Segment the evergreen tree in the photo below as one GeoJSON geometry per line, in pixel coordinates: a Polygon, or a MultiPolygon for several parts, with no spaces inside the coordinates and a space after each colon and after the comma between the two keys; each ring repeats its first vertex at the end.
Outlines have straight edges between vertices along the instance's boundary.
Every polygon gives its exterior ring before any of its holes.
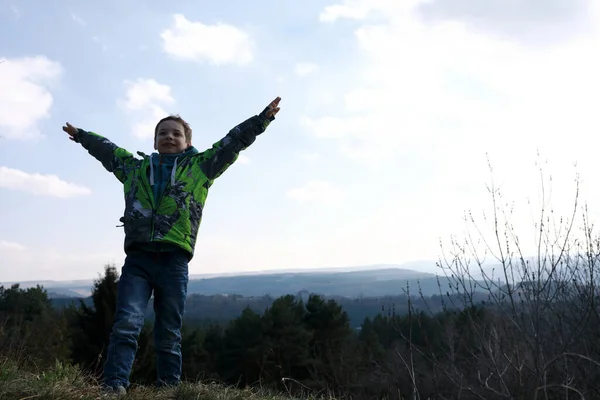
{"type": "Polygon", "coordinates": [[[310,343],[311,369],[313,377],[324,380],[331,386],[337,387],[341,384],[344,364],[348,364],[351,360],[345,360],[343,354],[344,347],[351,332],[348,314],[333,300],[326,301],[318,295],[310,295],[306,305],[307,312],[304,318],[304,322],[308,330],[312,332],[312,337],[310,343]]]}
{"type": "MultiPolygon", "coordinates": [[[[95,280],[92,290],[92,306],[87,306],[82,300],[72,319],[72,335],[73,341],[72,356],[73,360],[86,370],[98,376],[101,374],[108,347],[110,334],[113,326],[116,309],[119,275],[114,265],[106,265],[103,277],[95,280]]],[[[139,380],[143,383],[155,380],[153,350],[150,326],[145,325],[138,339],[138,349],[131,376],[132,381],[139,380]]]]}
{"type": "Polygon", "coordinates": [[[43,368],[54,364],[56,360],[64,362],[69,361],[69,351],[70,343],[67,337],[67,327],[66,319],[54,310],[45,290],[39,286],[33,288],[23,289],[17,284],[8,289],[0,285],[0,356],[14,358],[21,362],[43,368]]]}
{"type": "Polygon", "coordinates": [[[274,301],[271,307],[266,310],[263,317],[264,330],[267,340],[265,344],[267,348],[265,371],[271,382],[276,382],[282,388],[284,378],[293,378],[297,380],[305,380],[310,376],[308,368],[310,364],[310,342],[312,338],[312,334],[304,324],[306,313],[302,300],[296,301],[295,296],[289,295],[278,298],[274,301]]]}
{"type": "Polygon", "coordinates": [[[249,308],[245,308],[241,316],[232,321],[228,328],[226,329],[221,352],[218,358],[219,362],[218,367],[220,372],[220,376],[227,382],[232,383],[238,383],[244,385],[250,385],[261,382],[261,373],[264,367],[267,341],[263,334],[262,318],[258,314],[249,308]]]}
{"type": "Polygon", "coordinates": [[[205,336],[200,329],[195,329],[190,332],[186,330],[182,330],[182,379],[192,381],[203,380],[214,375],[207,369],[210,362],[210,356],[204,347],[205,336]]]}

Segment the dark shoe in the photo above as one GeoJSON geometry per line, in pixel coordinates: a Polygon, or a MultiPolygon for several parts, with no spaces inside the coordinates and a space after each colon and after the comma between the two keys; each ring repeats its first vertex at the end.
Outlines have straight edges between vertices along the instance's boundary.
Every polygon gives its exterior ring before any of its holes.
{"type": "Polygon", "coordinates": [[[118,397],[125,396],[127,393],[126,389],[122,385],[118,385],[114,386],[105,385],[102,389],[105,398],[106,397],[118,397]]]}

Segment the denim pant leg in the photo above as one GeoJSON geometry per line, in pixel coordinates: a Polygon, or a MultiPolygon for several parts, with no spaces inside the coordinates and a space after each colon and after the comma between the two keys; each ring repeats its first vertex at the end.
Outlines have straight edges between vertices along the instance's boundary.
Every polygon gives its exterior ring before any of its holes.
{"type": "Polygon", "coordinates": [[[160,254],[161,262],[156,275],[156,282],[154,296],[154,307],[155,315],[154,336],[157,360],[157,382],[158,386],[178,384],[181,378],[182,363],[181,342],[181,330],[187,292],[188,279],[188,267],[189,255],[184,252],[177,251],[160,254]]]}
{"type": "Polygon", "coordinates": [[[106,385],[113,386],[121,385],[127,388],[130,384],[129,379],[138,346],[137,340],[144,323],[145,312],[152,292],[151,278],[148,274],[145,265],[148,261],[137,252],[127,255],[118,284],[117,304],[114,324],[109,343],[106,362],[104,368],[103,380],[106,385]]]}

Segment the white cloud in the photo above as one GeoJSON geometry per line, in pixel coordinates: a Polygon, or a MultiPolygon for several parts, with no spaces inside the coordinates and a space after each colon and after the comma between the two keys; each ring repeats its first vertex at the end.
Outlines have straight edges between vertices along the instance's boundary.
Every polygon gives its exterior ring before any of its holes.
{"type": "Polygon", "coordinates": [[[13,242],[12,241],[0,240],[0,249],[6,250],[9,251],[22,251],[27,250],[25,246],[19,243],[13,242]]]}
{"type": "Polygon", "coordinates": [[[371,7],[366,4],[366,2],[360,2],[360,4],[356,4],[353,6],[349,4],[338,4],[334,5],[326,6],[319,16],[320,21],[325,22],[334,22],[342,18],[352,19],[359,20],[366,18],[371,8],[371,7]]]}
{"type": "Polygon", "coordinates": [[[125,81],[126,91],[125,99],[118,102],[121,106],[132,118],[132,132],[135,137],[142,139],[154,138],[154,129],[158,121],[170,114],[162,108],[167,105],[172,105],[176,102],[171,93],[171,88],[167,85],[159,83],[153,79],[144,79],[140,78],[135,81],[125,81]]]}
{"type": "Polygon", "coordinates": [[[20,12],[18,8],[13,4],[10,5],[11,10],[17,19],[20,18],[20,12]]]}
{"type": "Polygon", "coordinates": [[[342,201],[345,197],[344,191],[335,187],[328,182],[322,181],[311,181],[300,187],[291,189],[286,192],[286,196],[299,202],[304,203],[311,202],[328,205],[335,205],[342,201]]]}
{"type": "Polygon", "coordinates": [[[84,27],[88,24],[87,23],[84,19],[72,12],[70,14],[71,19],[76,23],[81,26],[84,27]]]}
{"type": "Polygon", "coordinates": [[[130,81],[125,81],[127,88],[127,96],[125,106],[128,110],[135,111],[141,111],[153,106],[156,102],[169,103],[169,104],[175,102],[171,94],[171,88],[167,85],[158,83],[153,79],[141,79],[141,78],[134,82],[130,81]]]}
{"type": "Polygon", "coordinates": [[[578,145],[584,140],[594,140],[600,125],[594,107],[600,87],[600,57],[595,50],[600,44],[600,36],[589,35],[577,38],[565,44],[535,49],[523,46],[517,41],[503,40],[469,28],[460,21],[423,22],[415,14],[418,1],[404,2],[355,0],[345,2],[336,8],[325,8],[326,20],[342,18],[366,18],[377,11],[377,24],[367,19],[354,32],[360,56],[367,63],[359,73],[348,75],[346,81],[355,83],[349,87],[337,88],[347,101],[339,108],[330,107],[330,114],[303,118],[303,125],[316,137],[337,140],[347,155],[357,155],[368,151],[380,157],[391,156],[401,149],[416,147],[420,150],[429,147],[431,155],[439,153],[444,158],[469,157],[489,150],[497,154],[519,153],[532,155],[537,147],[568,157],[592,156],[590,146],[583,149],[578,145]]]}
{"type": "Polygon", "coordinates": [[[467,0],[430,0],[421,3],[417,8],[418,15],[428,21],[458,20],[465,23],[470,27],[502,37],[519,40],[530,45],[541,45],[564,42],[593,28],[596,24],[592,12],[593,2],[588,0],[514,0],[509,3],[505,0],[488,0],[484,2],[474,2],[467,0]],[[535,29],[530,28],[535,25],[535,29]]]}
{"type": "Polygon", "coordinates": [[[38,138],[42,135],[38,130],[37,124],[43,119],[48,118],[53,104],[53,97],[48,88],[58,79],[62,72],[62,68],[60,64],[43,56],[13,58],[12,59],[0,58],[0,128],[2,132],[1,136],[6,139],[27,140],[38,138]]]}
{"type": "Polygon", "coordinates": [[[404,13],[423,3],[426,3],[432,0],[406,0],[402,1],[392,0],[342,0],[341,4],[330,5],[325,7],[319,16],[320,21],[325,22],[335,22],[340,19],[348,19],[360,21],[366,20],[374,14],[378,14],[386,18],[392,19],[400,13],[404,13]]]}
{"type": "Polygon", "coordinates": [[[86,187],[64,181],[53,175],[46,175],[34,173],[27,173],[16,169],[0,166],[0,188],[21,191],[40,196],[49,196],[61,198],[67,198],[87,195],[91,194],[91,190],[86,187]]]}
{"type": "MultiPolygon", "coordinates": [[[[388,120],[372,118],[358,115],[345,117],[333,116],[326,116],[314,118],[308,117],[303,117],[300,122],[302,126],[308,130],[314,137],[321,139],[337,140],[340,142],[339,149],[340,153],[353,159],[367,161],[380,160],[392,156],[395,152],[395,146],[389,146],[387,132],[391,133],[386,123],[388,120]]],[[[394,141],[399,144],[403,138],[407,137],[406,133],[394,132],[394,141]]]]}
{"type": "Polygon", "coordinates": [[[317,64],[313,63],[305,62],[303,63],[299,63],[295,66],[294,71],[298,76],[303,77],[311,74],[315,72],[318,68],[317,64]]]}
{"type": "MultiPolygon", "coordinates": [[[[418,7],[427,1],[393,1],[347,0],[334,7],[326,7],[320,17],[323,22],[333,22],[342,18],[355,20],[356,52],[343,61],[336,73],[342,75],[347,85],[328,86],[342,102],[334,102],[322,113],[305,116],[301,125],[314,137],[335,144],[343,154],[370,167],[383,159],[399,167],[386,169],[386,182],[401,182],[388,190],[390,198],[397,197],[403,200],[376,217],[387,223],[380,230],[410,249],[435,250],[437,238],[462,227],[456,224],[464,209],[490,211],[484,185],[490,181],[485,152],[490,155],[496,181],[503,187],[506,198],[520,202],[515,224],[527,230],[531,225],[531,207],[535,210],[539,189],[534,162],[538,149],[548,164],[543,168],[554,175],[552,197],[557,215],[569,215],[574,161],[584,180],[582,195],[590,205],[600,202],[600,187],[594,184],[599,163],[596,150],[599,143],[600,121],[596,107],[600,90],[600,55],[596,50],[600,45],[600,29],[583,31],[579,30],[560,41],[535,46],[517,33],[501,36],[456,18],[422,20],[418,7]],[[411,234],[412,228],[399,228],[403,220],[419,225],[419,234],[411,234]],[[414,208],[409,220],[404,210],[414,208]],[[525,203],[528,197],[535,203],[532,207],[525,203]],[[362,68],[343,68],[358,64],[362,68]]],[[[529,21],[528,29],[535,30],[539,16],[529,21]]],[[[591,15],[600,27],[600,14],[597,10],[591,15]]],[[[517,2],[497,2],[499,8],[517,2]]],[[[367,225],[368,229],[377,229],[378,222],[367,225]]],[[[365,210],[373,204],[365,200],[365,210]]],[[[537,13],[544,14],[543,4],[537,13]]]]}
{"type": "Polygon", "coordinates": [[[322,159],[323,159],[323,157],[320,153],[314,152],[311,152],[307,153],[302,153],[299,158],[303,161],[312,163],[317,162],[322,159]]]}
{"type": "Polygon", "coordinates": [[[248,34],[242,30],[231,25],[220,23],[213,25],[206,25],[200,22],[192,22],[183,15],[174,14],[174,25],[170,28],[163,31],[160,36],[163,40],[163,49],[172,56],[181,60],[201,62],[208,62],[214,65],[234,64],[243,66],[251,62],[253,58],[252,48],[253,44],[248,34]]]}
{"type": "Polygon", "coordinates": [[[315,118],[307,117],[303,117],[300,122],[307,129],[316,137],[322,139],[340,139],[360,136],[366,133],[366,129],[370,131],[369,121],[363,117],[353,117],[345,118],[329,116],[322,117],[315,118]]]}
{"type": "Polygon", "coordinates": [[[109,48],[109,46],[101,39],[97,36],[93,36],[92,38],[92,42],[93,41],[99,45],[102,49],[103,51],[107,51],[109,48]]]}

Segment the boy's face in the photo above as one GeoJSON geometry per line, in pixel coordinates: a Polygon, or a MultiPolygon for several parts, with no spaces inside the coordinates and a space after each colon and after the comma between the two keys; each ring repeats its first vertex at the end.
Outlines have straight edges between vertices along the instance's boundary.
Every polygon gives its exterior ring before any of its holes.
{"type": "Polygon", "coordinates": [[[154,148],[161,154],[173,154],[180,153],[186,150],[191,144],[186,141],[185,133],[183,125],[180,122],[172,120],[167,120],[160,123],[158,127],[154,145],[154,148]]]}

